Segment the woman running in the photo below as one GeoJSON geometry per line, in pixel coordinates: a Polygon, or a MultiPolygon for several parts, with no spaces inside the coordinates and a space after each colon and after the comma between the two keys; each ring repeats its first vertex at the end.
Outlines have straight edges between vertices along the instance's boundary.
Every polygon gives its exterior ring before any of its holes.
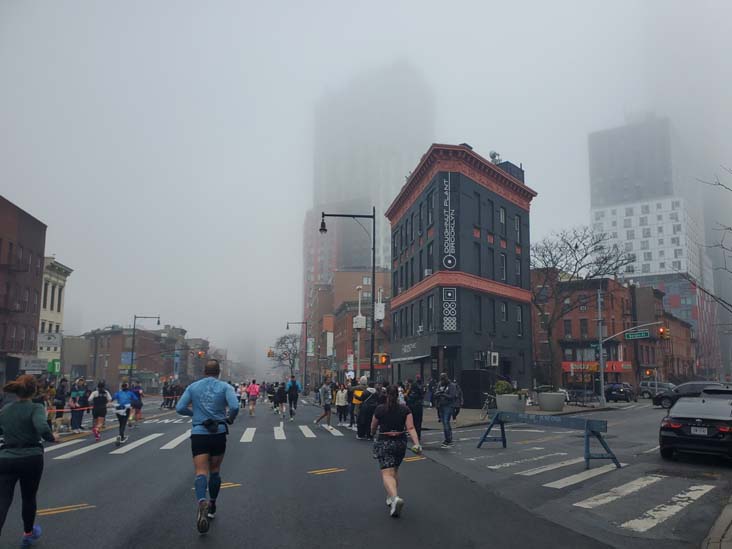
{"type": "Polygon", "coordinates": [[[128,438],[125,434],[127,423],[131,413],[132,404],[136,397],[134,393],[128,389],[128,383],[123,383],[120,391],[117,391],[111,400],[117,401],[117,405],[115,410],[119,423],[119,434],[117,438],[117,445],[124,444],[128,438]]]}
{"type": "Polygon", "coordinates": [[[286,413],[287,395],[284,382],[277,386],[275,397],[275,401],[280,417],[284,420],[286,413]]]}
{"type": "Polygon", "coordinates": [[[22,375],[4,387],[4,392],[16,394],[19,400],[0,409],[0,432],[4,437],[4,443],[0,451],[0,534],[12,501],[16,484],[19,480],[22,500],[22,517],[24,525],[24,533],[21,539],[21,547],[29,547],[41,537],[41,529],[39,525],[34,524],[37,510],[36,497],[44,466],[42,439],[51,442],[58,442],[58,435],[53,434],[47,423],[44,406],[30,402],[37,389],[36,378],[31,375],[22,375]]]}
{"type": "Polygon", "coordinates": [[[106,389],[104,381],[99,381],[97,388],[90,396],[90,401],[92,406],[93,426],[92,431],[97,442],[101,441],[101,433],[103,430],[106,418],[107,410],[107,405],[113,400],[110,394],[106,389]]]}
{"type": "Polygon", "coordinates": [[[383,484],[387,495],[386,503],[392,517],[399,517],[405,501],[398,496],[398,470],[404,458],[406,452],[408,432],[413,444],[412,449],[415,453],[420,454],[422,449],[413,422],[411,411],[404,405],[399,404],[398,399],[399,395],[397,386],[391,385],[386,389],[386,402],[377,407],[372,420],[370,431],[372,436],[376,435],[378,429],[378,437],[374,445],[374,457],[378,459],[381,470],[383,484]]]}
{"type": "Polygon", "coordinates": [[[130,419],[130,427],[133,428],[135,427],[136,423],[142,421],[143,417],[142,413],[143,401],[144,392],[141,385],[137,381],[131,390],[135,395],[137,399],[132,401],[132,416],[130,419]]]}
{"type": "Polygon", "coordinates": [[[260,387],[257,385],[256,380],[252,380],[252,382],[248,386],[246,390],[248,395],[249,409],[249,415],[254,417],[256,402],[259,396],[260,392],[260,387]]]}

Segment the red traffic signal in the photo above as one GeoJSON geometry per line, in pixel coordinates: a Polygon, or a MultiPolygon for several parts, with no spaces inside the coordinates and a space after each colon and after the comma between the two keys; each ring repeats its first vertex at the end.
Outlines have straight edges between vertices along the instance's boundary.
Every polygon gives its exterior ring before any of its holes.
{"type": "Polygon", "coordinates": [[[205,356],[205,352],[203,351],[198,351],[197,354],[198,358],[203,358],[205,356]]]}
{"type": "Polygon", "coordinates": [[[659,327],[658,330],[658,334],[659,338],[664,339],[666,334],[666,330],[665,327],[659,327]]]}

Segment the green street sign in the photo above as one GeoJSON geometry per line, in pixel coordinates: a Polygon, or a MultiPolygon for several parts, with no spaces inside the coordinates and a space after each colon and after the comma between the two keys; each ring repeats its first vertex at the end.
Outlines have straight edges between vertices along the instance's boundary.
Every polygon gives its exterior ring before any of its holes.
{"type": "Polygon", "coordinates": [[[47,368],[47,372],[53,374],[59,374],[61,371],[61,363],[60,359],[53,359],[48,361],[47,368]]]}
{"type": "Polygon", "coordinates": [[[165,359],[171,359],[176,358],[175,354],[162,354],[161,357],[165,359]]]}
{"type": "Polygon", "coordinates": [[[625,340],[645,339],[650,337],[650,333],[649,330],[641,330],[633,332],[629,332],[625,334],[625,340]]]}

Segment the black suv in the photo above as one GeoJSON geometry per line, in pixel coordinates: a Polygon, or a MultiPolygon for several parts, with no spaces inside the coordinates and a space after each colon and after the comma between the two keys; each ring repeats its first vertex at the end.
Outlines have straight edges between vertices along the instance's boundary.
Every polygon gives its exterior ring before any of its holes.
{"type": "Polygon", "coordinates": [[[633,400],[637,402],[637,396],[632,386],[627,383],[609,383],[605,388],[605,397],[607,401],[614,401],[623,400],[627,402],[633,400]]]}
{"type": "Polygon", "coordinates": [[[699,397],[703,389],[707,387],[722,387],[721,383],[715,382],[695,381],[682,384],[671,390],[654,395],[652,401],[655,406],[660,406],[665,409],[670,409],[681,397],[699,397]]]}

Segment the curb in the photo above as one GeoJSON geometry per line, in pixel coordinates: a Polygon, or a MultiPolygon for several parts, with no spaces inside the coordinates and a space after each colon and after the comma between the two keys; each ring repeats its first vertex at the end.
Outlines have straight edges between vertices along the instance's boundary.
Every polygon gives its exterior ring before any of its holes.
{"type": "Polygon", "coordinates": [[[702,543],[702,549],[728,549],[732,548],[732,496],[730,498],[718,517],[707,536],[702,543]]]}
{"type": "MultiPolygon", "coordinates": [[[[602,408],[595,408],[583,410],[562,412],[551,414],[541,414],[551,417],[559,416],[576,415],[591,412],[597,412],[615,410],[620,410],[620,408],[608,407],[602,408]]],[[[459,426],[452,425],[452,429],[460,429],[469,427],[484,426],[488,426],[489,420],[481,422],[475,422],[463,424],[459,426]]],[[[427,427],[423,426],[422,430],[426,431],[435,430],[441,430],[441,427],[427,427]]]]}

